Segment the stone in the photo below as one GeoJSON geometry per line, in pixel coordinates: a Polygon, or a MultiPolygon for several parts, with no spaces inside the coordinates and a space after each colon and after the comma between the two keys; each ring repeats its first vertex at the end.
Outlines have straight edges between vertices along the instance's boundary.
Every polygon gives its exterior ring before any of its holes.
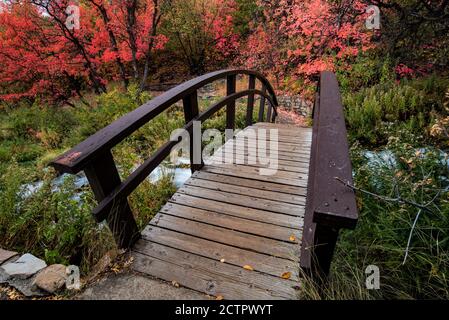
{"type": "Polygon", "coordinates": [[[27,279],[10,278],[6,283],[10,286],[13,287],[19,291],[24,295],[27,297],[31,297],[44,296],[48,295],[48,293],[34,286],[33,284],[35,276],[32,277],[27,279]]]}
{"type": "Polygon", "coordinates": [[[18,253],[16,252],[5,250],[0,248],[0,265],[14,257],[18,255],[18,253]]]}
{"type": "Polygon", "coordinates": [[[44,260],[39,259],[31,254],[23,254],[17,261],[5,264],[1,266],[4,272],[10,277],[21,279],[25,279],[29,278],[47,266],[44,260]]]}
{"type": "Polygon", "coordinates": [[[60,290],[65,284],[67,277],[66,270],[66,266],[58,264],[54,264],[47,267],[38,273],[35,278],[33,282],[33,287],[36,287],[45,291],[52,294],[60,290]]]}

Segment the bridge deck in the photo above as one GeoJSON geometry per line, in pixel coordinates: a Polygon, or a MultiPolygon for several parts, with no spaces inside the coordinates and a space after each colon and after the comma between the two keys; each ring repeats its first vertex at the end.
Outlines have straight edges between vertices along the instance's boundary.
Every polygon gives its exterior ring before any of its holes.
{"type": "MultiPolygon", "coordinates": [[[[133,248],[133,270],[168,281],[214,296],[221,296],[226,299],[295,299],[298,283],[300,244],[302,233],[306,191],[312,133],[311,129],[279,124],[259,123],[246,129],[262,128],[279,130],[278,171],[273,175],[259,175],[262,164],[221,164],[215,161],[196,172],[176,193],[154,218],[142,233],[142,237],[133,248]]],[[[235,147],[233,151],[238,163],[249,158],[256,147],[250,147],[244,150],[235,147]]]]}

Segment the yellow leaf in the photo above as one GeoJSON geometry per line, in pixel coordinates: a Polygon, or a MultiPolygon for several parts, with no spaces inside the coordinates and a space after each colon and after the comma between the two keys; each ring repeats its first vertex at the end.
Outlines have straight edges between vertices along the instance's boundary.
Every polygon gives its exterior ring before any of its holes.
{"type": "Polygon", "coordinates": [[[223,300],[223,296],[219,295],[217,297],[216,295],[216,300],[223,300]]]}
{"type": "Polygon", "coordinates": [[[291,272],[284,272],[281,277],[284,279],[290,279],[291,275],[291,272]]]}
{"type": "Polygon", "coordinates": [[[221,263],[224,263],[225,261],[224,257],[223,259],[220,260],[221,263]]]}
{"type": "Polygon", "coordinates": [[[293,235],[291,235],[289,239],[292,243],[293,242],[296,240],[296,237],[293,235]]]}
{"type": "Polygon", "coordinates": [[[175,281],[173,279],[172,284],[173,286],[178,287],[179,287],[179,284],[175,281]]]}
{"type": "Polygon", "coordinates": [[[249,265],[244,265],[243,267],[245,270],[254,271],[253,267],[252,267],[249,265]]]}

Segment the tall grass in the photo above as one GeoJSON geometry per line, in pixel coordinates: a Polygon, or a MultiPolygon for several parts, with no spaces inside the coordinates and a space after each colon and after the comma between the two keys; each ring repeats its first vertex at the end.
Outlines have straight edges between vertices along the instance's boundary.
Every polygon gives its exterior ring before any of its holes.
{"type": "Polygon", "coordinates": [[[444,92],[449,86],[447,79],[430,78],[396,83],[386,83],[363,89],[353,94],[347,93],[344,98],[350,139],[352,143],[351,152],[354,175],[354,182],[357,187],[379,195],[395,198],[399,195],[403,198],[419,204],[428,204],[427,209],[422,211],[412,233],[408,256],[404,263],[408,239],[419,210],[416,206],[393,201],[385,201],[358,191],[359,223],[354,231],[341,231],[331,269],[329,281],[321,289],[305,276],[300,293],[300,298],[313,299],[449,299],[449,164],[446,144],[432,138],[429,133],[433,117],[443,113],[444,92]],[[368,290],[365,284],[366,278],[365,270],[371,264],[380,268],[380,290],[368,290]],[[366,153],[370,148],[374,153],[366,153]]]}

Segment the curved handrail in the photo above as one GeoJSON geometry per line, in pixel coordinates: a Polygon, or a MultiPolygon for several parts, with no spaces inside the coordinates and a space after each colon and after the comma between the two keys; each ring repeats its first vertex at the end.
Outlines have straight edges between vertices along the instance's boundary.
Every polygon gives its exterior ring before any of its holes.
{"type": "MultiPolygon", "coordinates": [[[[155,152],[153,156],[144,161],[130,176],[119,185],[108,195],[103,199],[93,211],[93,215],[97,221],[103,221],[113,209],[114,204],[118,204],[123,199],[130,195],[163,160],[168,157],[173,147],[181,141],[179,140],[169,141],[162,146],[155,152]]],[[[186,124],[183,128],[188,131],[192,128],[194,121],[202,121],[206,120],[225,106],[230,102],[251,94],[259,95],[266,98],[272,106],[274,106],[274,102],[270,96],[259,90],[253,89],[251,90],[247,90],[232,94],[220,100],[186,124]]]]}
{"type": "Polygon", "coordinates": [[[185,82],[153,99],[147,103],[120,118],[111,124],[102,129],[56,159],[50,164],[60,172],[76,174],[85,168],[92,160],[108,151],[142,126],[177,102],[205,85],[210,83],[216,80],[235,75],[248,75],[256,77],[268,91],[275,114],[276,116],[278,103],[274,89],[267,79],[260,73],[255,71],[240,69],[229,69],[227,70],[215,71],[185,82]]]}

